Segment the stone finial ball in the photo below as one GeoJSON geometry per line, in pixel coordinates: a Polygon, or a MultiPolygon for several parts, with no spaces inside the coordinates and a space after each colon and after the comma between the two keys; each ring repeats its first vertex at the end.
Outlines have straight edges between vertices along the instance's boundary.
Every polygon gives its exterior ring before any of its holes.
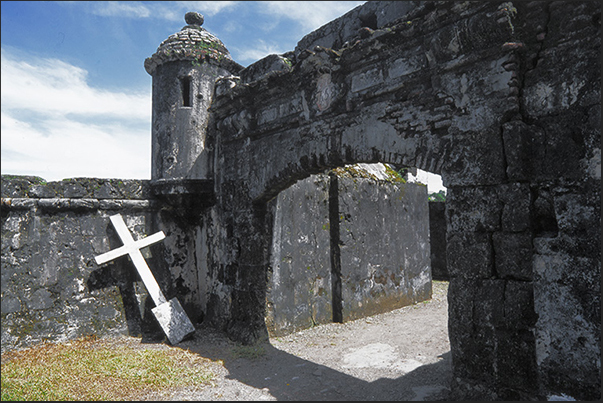
{"type": "Polygon", "coordinates": [[[204,16],[201,14],[197,12],[187,12],[185,15],[185,22],[189,25],[197,25],[201,26],[203,24],[204,20],[204,16]]]}

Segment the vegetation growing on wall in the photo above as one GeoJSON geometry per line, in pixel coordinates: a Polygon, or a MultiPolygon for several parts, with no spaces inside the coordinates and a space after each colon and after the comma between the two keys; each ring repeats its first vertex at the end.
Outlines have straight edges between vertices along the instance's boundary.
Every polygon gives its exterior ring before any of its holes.
{"type": "Polygon", "coordinates": [[[371,179],[377,181],[384,181],[396,183],[406,183],[402,170],[398,171],[388,164],[382,164],[385,168],[385,174],[387,175],[387,179],[380,178],[357,164],[354,164],[336,168],[331,171],[340,177],[349,178],[362,178],[371,179]]]}
{"type": "Polygon", "coordinates": [[[22,180],[26,180],[30,182],[32,183],[30,184],[45,184],[47,183],[45,179],[37,176],[17,175],[2,175],[1,177],[2,181],[17,180],[21,179],[22,180]]]}
{"type": "Polygon", "coordinates": [[[195,44],[192,50],[194,58],[192,62],[193,66],[201,66],[203,60],[207,57],[220,61],[224,59],[223,51],[217,50],[220,48],[220,44],[216,43],[210,43],[202,41],[195,44]]]}
{"type": "Polygon", "coordinates": [[[435,193],[436,192],[428,194],[428,201],[433,202],[445,202],[446,200],[446,194],[444,190],[440,190],[439,192],[435,193]]]}

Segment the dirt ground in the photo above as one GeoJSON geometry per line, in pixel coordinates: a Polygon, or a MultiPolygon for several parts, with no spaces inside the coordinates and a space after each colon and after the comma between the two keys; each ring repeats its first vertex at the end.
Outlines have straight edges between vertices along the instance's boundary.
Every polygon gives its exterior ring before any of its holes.
{"type": "Polygon", "coordinates": [[[348,323],[322,325],[285,336],[271,339],[267,342],[251,347],[237,344],[211,328],[198,328],[193,337],[172,347],[161,344],[143,344],[149,348],[183,348],[215,361],[211,363],[215,377],[211,385],[173,390],[140,398],[146,400],[401,400],[409,401],[446,400],[451,373],[450,352],[447,328],[447,282],[435,282],[432,300],[348,323]]]}

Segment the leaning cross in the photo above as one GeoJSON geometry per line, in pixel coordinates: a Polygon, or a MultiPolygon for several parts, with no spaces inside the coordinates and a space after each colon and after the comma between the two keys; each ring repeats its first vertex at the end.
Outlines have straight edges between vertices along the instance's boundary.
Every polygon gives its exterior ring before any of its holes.
{"type": "Polygon", "coordinates": [[[165,234],[161,231],[140,240],[134,241],[121,215],[117,214],[110,217],[110,219],[124,245],[101,255],[94,257],[98,265],[103,264],[122,256],[128,255],[134,264],[140,276],[156,306],[152,311],[163,329],[171,344],[175,344],[179,342],[187,335],[195,330],[194,327],[176,297],[167,301],[140,251],[143,248],[160,241],[165,238],[165,234]]]}

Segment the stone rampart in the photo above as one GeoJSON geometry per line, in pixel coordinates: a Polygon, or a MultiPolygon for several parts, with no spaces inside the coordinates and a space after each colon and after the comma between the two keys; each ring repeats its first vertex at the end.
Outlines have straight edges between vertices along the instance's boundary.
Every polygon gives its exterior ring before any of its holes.
{"type": "MultiPolygon", "coordinates": [[[[150,309],[154,306],[135,269],[126,257],[100,267],[94,262],[94,257],[122,245],[107,218],[120,213],[136,239],[161,230],[167,234],[165,240],[142,251],[167,297],[177,296],[195,324],[204,320],[209,288],[221,287],[211,280],[212,269],[207,266],[209,238],[213,230],[208,203],[187,204],[186,199],[207,190],[196,182],[178,181],[169,183],[134,180],[79,178],[47,183],[42,178],[2,176],[2,350],[22,348],[44,341],[60,341],[90,334],[98,335],[125,334],[151,339],[163,338],[150,309]]],[[[270,282],[266,320],[274,334],[333,321],[332,265],[333,245],[342,242],[339,266],[340,295],[339,320],[350,320],[430,298],[430,282],[418,281],[429,277],[427,219],[421,206],[427,203],[426,186],[348,176],[332,180],[324,173],[302,181],[281,193],[274,207],[280,212],[275,216],[273,252],[275,274],[280,263],[281,278],[286,275],[295,277],[295,290],[288,289],[290,281],[270,282]],[[333,211],[330,205],[330,180],[337,181],[336,193],[341,210],[333,211]],[[330,220],[340,220],[341,236],[330,231],[330,220]],[[408,239],[400,244],[402,226],[408,239]],[[408,262],[412,267],[399,266],[400,261],[408,262]],[[314,286],[298,290],[312,281],[314,286]],[[320,230],[307,231],[312,225],[320,230]],[[383,262],[384,256],[394,261],[383,262]]]]}
{"type": "MultiPolygon", "coordinates": [[[[155,208],[151,199],[133,199],[146,207],[122,211],[145,234],[161,229],[179,235],[163,245],[175,290],[195,289],[195,284],[205,284],[197,299],[207,321],[241,342],[252,343],[267,336],[266,303],[275,221],[274,198],[297,181],[347,164],[380,162],[423,169],[441,175],[446,188],[446,264],[450,282],[448,297],[454,399],[544,400],[551,394],[566,394],[585,401],[601,398],[601,221],[601,6],[599,1],[458,2],[438,1],[406,2],[375,2],[363,5],[301,40],[295,50],[268,58],[216,82],[205,132],[190,132],[190,140],[204,138],[208,145],[186,171],[191,181],[184,196],[177,193],[183,187],[164,176],[164,206],[156,214],[146,210],[155,208]],[[208,204],[194,192],[196,179],[212,191],[208,204]]],[[[3,194],[2,263],[3,311],[3,349],[5,342],[5,320],[18,320],[27,310],[52,312],[57,296],[81,286],[77,280],[59,286],[52,271],[43,265],[44,256],[67,254],[67,261],[53,263],[53,267],[75,268],[89,277],[91,256],[113,246],[106,221],[93,221],[104,240],[88,238],[78,220],[108,215],[107,206],[117,206],[120,199],[96,199],[76,186],[67,192],[32,187],[33,201],[13,193],[3,194]],[[28,278],[20,289],[11,276],[18,271],[28,278]],[[85,255],[68,241],[74,237],[88,249],[85,255]],[[54,218],[68,221],[69,236],[54,218]],[[80,214],[71,207],[99,213],[80,214]]],[[[120,315],[117,307],[108,312],[93,311],[112,319],[120,315]]],[[[64,311],[54,314],[53,322],[60,320],[64,311]]]]}
{"type": "Polygon", "coordinates": [[[190,227],[183,229],[176,224],[172,215],[162,211],[162,204],[152,197],[149,181],[80,178],[48,183],[39,178],[2,176],[2,350],[25,347],[44,341],[60,341],[90,334],[100,335],[121,334],[137,335],[146,338],[163,338],[162,333],[150,310],[154,305],[134,268],[125,256],[100,268],[94,261],[94,257],[120,246],[121,242],[110,224],[109,215],[121,214],[129,228],[133,229],[135,239],[163,230],[168,236],[163,243],[153,245],[142,252],[167,298],[177,296],[193,321],[197,322],[202,319],[201,300],[194,260],[195,246],[191,244],[190,227]]]}

